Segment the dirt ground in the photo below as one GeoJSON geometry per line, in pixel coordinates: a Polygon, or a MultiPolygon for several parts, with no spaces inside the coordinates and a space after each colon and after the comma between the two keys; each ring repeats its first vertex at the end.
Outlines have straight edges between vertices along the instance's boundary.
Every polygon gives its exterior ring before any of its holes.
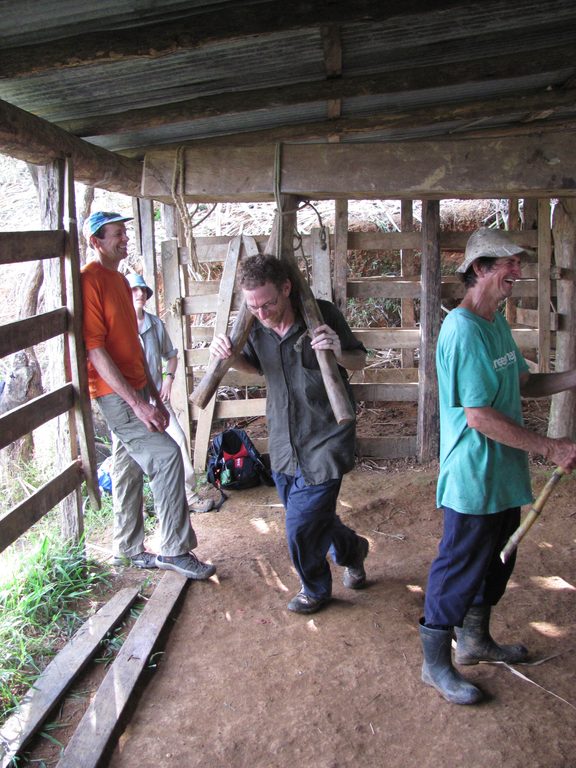
{"type": "MultiPolygon", "coordinates": [[[[436,470],[396,462],[379,471],[359,468],[345,478],[339,508],[342,519],[371,541],[367,565],[369,584],[364,591],[346,591],[341,582],[341,569],[333,566],[334,599],[322,612],[306,617],[288,612],[285,605],[300,586],[285,549],[282,512],[273,488],[262,487],[233,494],[220,511],[193,517],[200,541],[198,555],[218,564],[218,575],[208,582],[191,583],[171,628],[158,665],[147,682],[129,722],[109,760],[110,768],[292,768],[295,764],[304,768],[420,768],[434,765],[521,768],[566,768],[575,766],[576,696],[573,689],[576,669],[576,477],[565,478],[556,489],[539,519],[522,544],[514,577],[494,616],[493,629],[496,640],[521,640],[531,649],[535,666],[477,665],[462,672],[486,691],[488,701],[472,708],[451,705],[420,681],[421,655],[418,634],[426,577],[440,535],[440,516],[434,505],[436,470]]],[[[92,682],[82,682],[85,703],[67,704],[62,714],[65,727],[53,734],[62,742],[89,699],[92,682]]],[[[119,568],[117,586],[142,582],[143,572],[119,568]]],[[[55,766],[58,751],[45,741],[32,754],[55,766]]],[[[535,491],[543,485],[550,469],[532,465],[535,491]]]]}

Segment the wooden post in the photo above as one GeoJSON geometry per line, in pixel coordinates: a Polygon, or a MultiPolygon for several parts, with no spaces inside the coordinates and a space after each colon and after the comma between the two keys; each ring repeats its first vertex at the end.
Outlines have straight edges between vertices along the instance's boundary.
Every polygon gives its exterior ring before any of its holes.
{"type": "Polygon", "coordinates": [[[332,290],[330,270],[329,236],[327,229],[313,228],[311,232],[311,255],[312,277],[312,287],[314,296],[318,299],[324,299],[332,302],[332,290]]]}
{"type": "MultiPolygon", "coordinates": [[[[413,299],[401,299],[401,324],[402,328],[415,328],[415,312],[413,299]]],[[[402,277],[413,277],[416,273],[414,259],[414,251],[411,249],[401,249],[400,257],[401,261],[401,273],[402,277]]],[[[401,228],[402,232],[409,232],[413,231],[413,200],[401,200],[401,228]]],[[[410,368],[414,367],[414,353],[413,349],[401,349],[401,368],[410,368]]]]}
{"type": "MultiPolygon", "coordinates": [[[[520,230],[521,221],[520,223],[519,201],[518,198],[511,198],[508,202],[508,231],[516,231],[520,230]]],[[[518,299],[510,297],[506,299],[505,308],[507,322],[512,326],[516,324],[517,320],[517,311],[518,299]]]]}
{"type": "Polygon", "coordinates": [[[420,324],[421,330],[419,372],[419,390],[417,436],[418,455],[420,462],[428,462],[438,458],[439,448],[439,417],[438,388],[436,375],[435,354],[440,326],[441,306],[440,214],[439,201],[423,201],[422,212],[422,274],[420,324]]]}
{"type": "MultiPolygon", "coordinates": [[[[64,260],[65,297],[69,320],[66,338],[66,351],[67,379],[71,381],[75,389],[74,420],[69,431],[76,436],[87,492],[94,510],[100,510],[101,500],[97,477],[97,467],[92,409],[88,386],[87,361],[83,338],[82,317],[82,296],[80,278],[80,263],[78,233],[76,219],[73,165],[71,160],[67,159],[66,164],[64,209],[66,213],[64,224],[68,234],[64,260]]],[[[76,494],[79,535],[83,530],[83,515],[80,488],[76,494]]],[[[70,452],[73,461],[76,457],[76,440],[73,440],[70,452]]]]}
{"type": "Polygon", "coordinates": [[[143,262],[143,276],[147,284],[153,291],[154,312],[160,316],[161,311],[159,294],[156,276],[157,272],[156,267],[155,242],[154,215],[153,200],[133,198],[133,207],[137,229],[137,245],[143,262]]]}
{"type": "Polygon", "coordinates": [[[174,238],[161,243],[161,266],[164,291],[164,299],[165,311],[164,320],[168,334],[178,351],[179,359],[171,393],[171,405],[183,429],[188,445],[190,445],[190,419],[187,395],[187,380],[185,356],[185,338],[183,330],[180,269],[177,240],[174,238]]]}
{"type": "MultiPolygon", "coordinates": [[[[563,371],[576,368],[576,290],[574,276],[576,272],[576,200],[561,198],[555,206],[553,220],[554,253],[556,265],[560,270],[560,277],[557,282],[557,307],[559,316],[562,320],[556,335],[556,371],[563,371]]],[[[566,436],[574,440],[576,436],[576,393],[573,389],[552,396],[552,400],[548,430],[548,436],[554,438],[566,436]]]]}
{"type": "Polygon", "coordinates": [[[346,311],[347,289],[348,249],[348,201],[344,199],[335,200],[334,258],[334,282],[333,289],[334,303],[344,315],[346,311]]]}
{"type": "Polygon", "coordinates": [[[551,282],[551,263],[552,247],[550,225],[550,203],[548,199],[540,199],[538,203],[538,332],[539,345],[538,356],[539,372],[549,372],[550,368],[551,336],[551,282]]]}
{"type": "MultiPolygon", "coordinates": [[[[63,160],[57,160],[39,169],[38,182],[42,223],[43,228],[52,230],[63,229],[65,194],[65,165],[63,160]]],[[[44,293],[46,311],[66,305],[64,278],[64,259],[47,260],[44,266],[44,293]]],[[[60,502],[60,520],[62,534],[65,540],[78,541],[83,532],[82,507],[80,487],[60,502]]],[[[65,414],[54,421],[55,434],[53,438],[54,454],[54,466],[58,473],[69,463],[71,455],[71,443],[76,444],[75,424],[69,415],[65,414]]],[[[65,382],[65,365],[69,365],[68,353],[63,336],[58,336],[49,341],[49,357],[53,362],[46,371],[50,390],[55,390],[65,382]]]]}

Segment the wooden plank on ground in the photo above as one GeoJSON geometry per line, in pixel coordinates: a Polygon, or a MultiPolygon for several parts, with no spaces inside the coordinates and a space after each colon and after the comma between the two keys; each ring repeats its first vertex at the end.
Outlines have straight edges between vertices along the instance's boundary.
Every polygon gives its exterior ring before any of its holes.
{"type": "Polygon", "coordinates": [[[0,768],[9,768],[13,758],[23,749],[30,739],[39,729],[61,697],[78,676],[98,649],[103,638],[113,629],[133,603],[138,595],[138,588],[124,588],[117,592],[112,598],[84,623],[71,639],[50,663],[25,695],[17,710],[4,724],[0,732],[0,768]]]}
{"type": "Polygon", "coordinates": [[[0,326],[0,357],[4,357],[42,342],[66,332],[68,325],[68,314],[65,306],[54,310],[0,326]]]}
{"type": "Polygon", "coordinates": [[[173,572],[167,572],[162,578],[132,629],[65,749],[56,768],[96,768],[109,745],[128,704],[143,670],[146,666],[158,637],[188,581],[185,577],[173,572]]]}
{"type": "Polygon", "coordinates": [[[66,237],[66,233],[60,229],[51,231],[0,232],[0,265],[42,260],[52,258],[58,258],[63,255],[66,237]]]}
{"type": "Polygon", "coordinates": [[[0,519],[0,552],[5,549],[60,502],[80,486],[84,478],[80,460],[75,460],[58,475],[42,486],[32,495],[12,508],[5,516],[0,519]]]}

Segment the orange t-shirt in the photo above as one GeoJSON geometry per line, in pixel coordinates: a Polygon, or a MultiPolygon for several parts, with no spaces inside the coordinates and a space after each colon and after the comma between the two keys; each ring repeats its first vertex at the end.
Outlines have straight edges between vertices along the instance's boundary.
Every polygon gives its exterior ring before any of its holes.
{"type": "MultiPolygon", "coordinates": [[[[105,268],[97,260],[89,263],[81,271],[81,281],[83,300],[83,330],[84,340],[87,351],[98,348],[104,347],[128,383],[136,389],[142,389],[147,382],[143,361],[143,353],[138,334],[137,320],[132,301],[131,289],[125,277],[119,272],[105,268]]],[[[88,378],[90,397],[95,398],[114,392],[98,373],[92,364],[88,361],[88,378]]]]}

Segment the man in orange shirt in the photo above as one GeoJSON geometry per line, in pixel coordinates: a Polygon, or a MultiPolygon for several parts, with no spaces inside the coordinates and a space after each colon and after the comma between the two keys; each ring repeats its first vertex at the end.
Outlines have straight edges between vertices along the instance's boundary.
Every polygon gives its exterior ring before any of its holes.
{"type": "Polygon", "coordinates": [[[126,279],[117,269],[126,256],[128,239],[124,223],[131,219],[116,213],[96,212],[88,218],[85,227],[85,237],[97,256],[97,260],[88,263],[82,271],[83,313],[83,330],[88,359],[88,375],[90,394],[96,401],[113,435],[113,458],[112,483],[114,502],[114,521],[113,544],[116,565],[128,561],[135,567],[174,570],[191,579],[207,579],[215,573],[215,565],[200,562],[191,551],[198,543],[191,525],[185,493],[183,464],[179,447],[165,431],[169,416],[150,374],[139,338],[131,291],[126,279]],[[145,551],[142,506],[143,474],[149,477],[160,527],[161,552],[158,556],[145,551]]]}

